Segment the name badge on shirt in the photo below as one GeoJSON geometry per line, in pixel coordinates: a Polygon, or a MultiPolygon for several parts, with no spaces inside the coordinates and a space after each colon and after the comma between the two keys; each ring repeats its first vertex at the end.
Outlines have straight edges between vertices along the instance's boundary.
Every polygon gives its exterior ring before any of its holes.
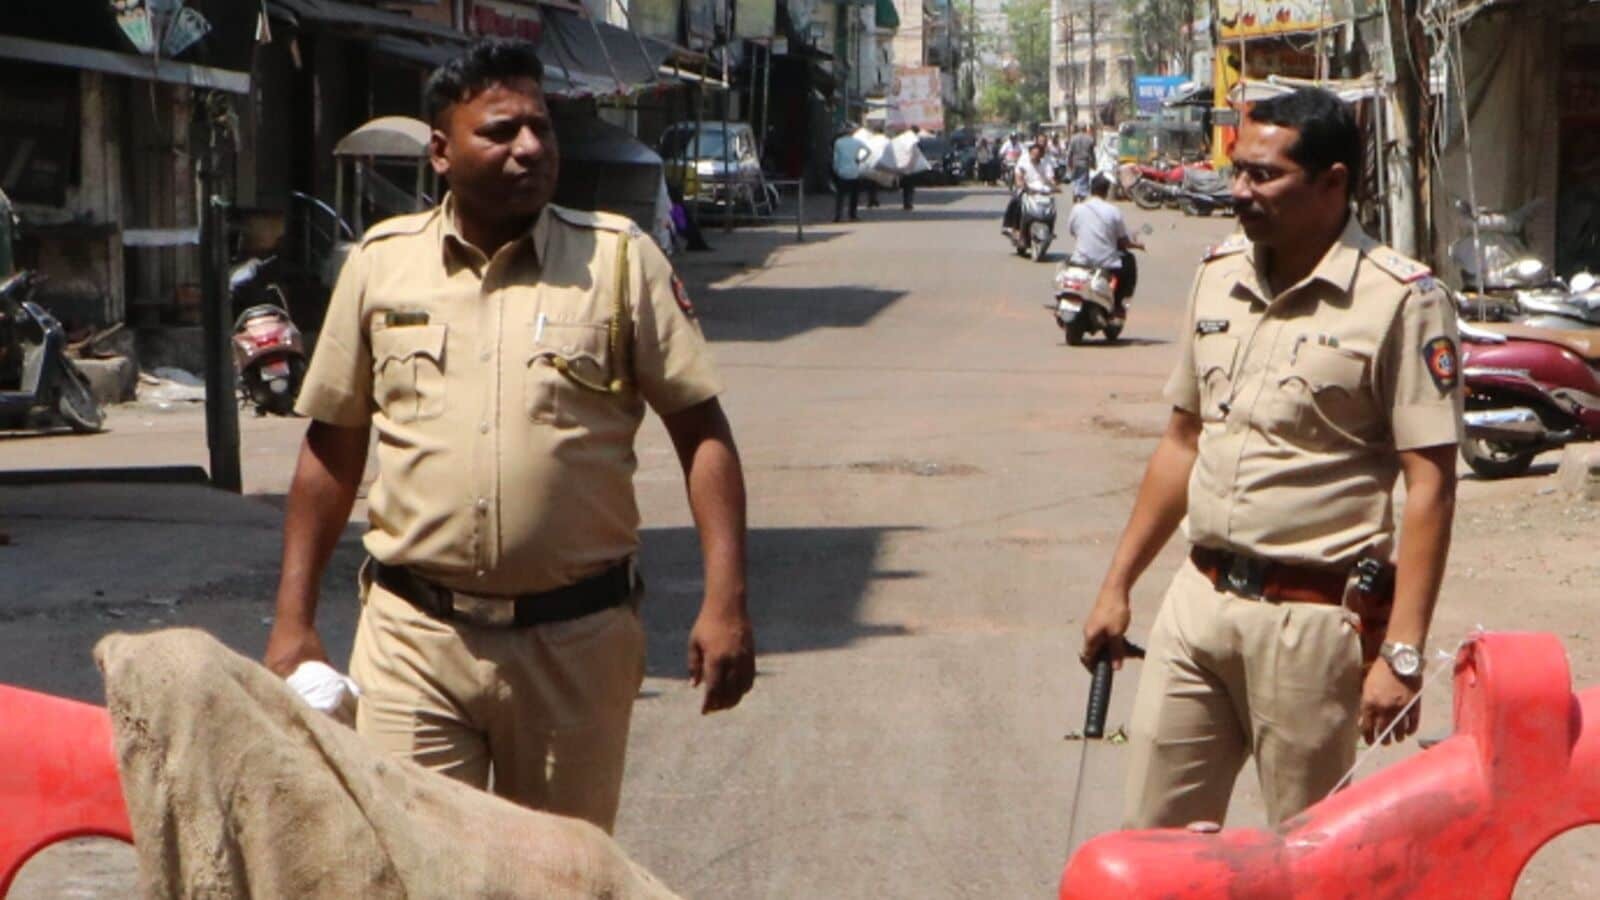
{"type": "Polygon", "coordinates": [[[1211,335],[1225,333],[1229,330],[1231,322],[1226,319],[1202,319],[1197,321],[1196,326],[1196,333],[1200,335],[1211,335]]]}
{"type": "Polygon", "coordinates": [[[385,316],[385,324],[389,327],[415,326],[428,324],[430,319],[427,311],[388,311],[385,316]]]}

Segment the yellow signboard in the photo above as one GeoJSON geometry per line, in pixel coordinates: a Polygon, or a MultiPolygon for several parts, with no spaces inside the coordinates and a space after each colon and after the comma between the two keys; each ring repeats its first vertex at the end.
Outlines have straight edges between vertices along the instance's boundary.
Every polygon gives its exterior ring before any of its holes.
{"type": "Polygon", "coordinates": [[[1341,6],[1347,11],[1349,4],[1332,3],[1327,0],[1216,0],[1216,5],[1220,39],[1225,40],[1296,32],[1315,31],[1332,26],[1340,20],[1341,6]]]}

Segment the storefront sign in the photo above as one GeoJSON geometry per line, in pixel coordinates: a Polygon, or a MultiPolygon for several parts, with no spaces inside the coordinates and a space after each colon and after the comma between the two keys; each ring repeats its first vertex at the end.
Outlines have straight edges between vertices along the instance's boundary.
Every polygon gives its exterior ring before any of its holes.
{"type": "Polygon", "coordinates": [[[1215,0],[1220,37],[1225,40],[1265,35],[1312,31],[1330,27],[1349,17],[1349,2],[1338,4],[1317,0],[1215,0]]]}
{"type": "Polygon", "coordinates": [[[469,23],[472,33],[480,35],[523,39],[536,42],[540,39],[543,28],[542,16],[535,5],[524,5],[496,0],[473,0],[469,23]]]}
{"type": "Polygon", "coordinates": [[[1135,77],[1136,108],[1140,113],[1153,114],[1160,112],[1163,101],[1179,92],[1180,88],[1190,80],[1185,76],[1162,76],[1140,75],[1135,77]]]}
{"type": "Polygon", "coordinates": [[[940,70],[936,67],[896,67],[889,102],[889,124],[892,131],[915,125],[925,131],[942,132],[944,128],[942,81],[940,70]]]}
{"type": "Polygon", "coordinates": [[[776,31],[776,0],[737,0],[735,11],[735,37],[757,40],[764,40],[772,37],[776,31]]]}

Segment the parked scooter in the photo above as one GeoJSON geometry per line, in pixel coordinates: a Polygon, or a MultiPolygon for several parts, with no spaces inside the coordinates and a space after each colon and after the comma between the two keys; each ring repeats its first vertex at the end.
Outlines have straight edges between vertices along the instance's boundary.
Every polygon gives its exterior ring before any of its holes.
{"type": "Polygon", "coordinates": [[[1041,261],[1054,239],[1057,214],[1054,195],[1024,191],[1020,195],[1021,205],[1019,227],[1007,234],[1017,255],[1030,257],[1035,263],[1041,261]]]}
{"type": "Polygon", "coordinates": [[[1178,206],[1188,216],[1209,216],[1219,211],[1229,215],[1236,210],[1230,185],[1226,179],[1209,169],[1191,169],[1186,172],[1182,184],[1178,189],[1178,206]]]}
{"type": "Polygon", "coordinates": [[[28,299],[42,276],[24,269],[0,281],[0,427],[17,428],[49,427],[64,424],[77,433],[94,433],[104,429],[104,413],[93,395],[88,379],[66,354],[66,339],[61,325],[46,309],[28,299]]]}
{"type": "MultiPolygon", "coordinates": [[[[281,289],[275,284],[266,284],[264,291],[271,301],[247,307],[237,318],[232,335],[232,345],[241,399],[253,405],[257,415],[292,415],[295,401],[306,371],[307,361],[303,337],[291,318],[281,289]]],[[[230,275],[230,293],[236,298],[244,295],[260,278],[263,267],[271,260],[250,259],[234,268],[230,275]]]]}
{"type": "Polygon", "coordinates": [[[1462,370],[1466,395],[1465,434],[1460,453],[1468,464],[1482,478],[1503,478],[1524,474],[1539,453],[1570,443],[1600,439],[1600,331],[1570,331],[1513,324],[1485,327],[1462,322],[1462,370]]]}

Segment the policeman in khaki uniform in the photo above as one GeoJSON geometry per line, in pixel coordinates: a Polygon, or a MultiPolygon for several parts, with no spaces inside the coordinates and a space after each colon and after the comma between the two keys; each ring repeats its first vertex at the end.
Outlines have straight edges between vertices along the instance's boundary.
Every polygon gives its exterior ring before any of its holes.
{"type": "Polygon", "coordinates": [[[533,807],[583,818],[609,830],[616,815],[632,704],[644,674],[645,635],[637,613],[641,584],[633,562],[639,519],[632,488],[635,437],[647,404],[663,418],[682,461],[706,559],[706,597],[689,642],[691,678],[706,683],[705,712],[732,707],[752,684],[753,648],[744,595],[744,496],[738,458],[716,397],[721,388],[687,299],[662,252],[625,218],[553,206],[557,152],[533,47],[525,42],[487,40],[435,73],[428,86],[435,170],[449,179],[451,194],[434,210],[386,221],[370,229],[343,268],[296,408],[312,420],[288,502],[283,576],[265,662],[280,674],[325,655],[313,627],[317,582],[348,516],[375,429],[378,472],[369,494],[368,562],[361,572],[363,606],[350,672],[362,689],[356,728],[376,746],[472,784],[533,807]]]}
{"type": "Polygon", "coordinates": [[[1351,111],[1332,94],[1312,89],[1257,103],[1246,115],[1234,153],[1234,193],[1244,231],[1208,253],[1194,284],[1178,363],[1163,392],[1174,412],[1141,486],[1133,513],[1084,630],[1083,660],[1123,657],[1131,586],[1182,520],[1192,547],[1156,617],[1131,720],[1126,827],[1163,827],[1223,819],[1235,779],[1247,756],[1255,757],[1269,820],[1278,823],[1325,797],[1352,765],[1359,735],[1399,740],[1416,731],[1424,646],[1449,542],[1461,400],[1456,367],[1457,331],[1452,303],[1424,268],[1367,237],[1349,212],[1350,182],[1360,168],[1361,140],[1351,111]],[[1408,493],[1397,547],[1391,490],[1403,472],[1408,493]]]}

